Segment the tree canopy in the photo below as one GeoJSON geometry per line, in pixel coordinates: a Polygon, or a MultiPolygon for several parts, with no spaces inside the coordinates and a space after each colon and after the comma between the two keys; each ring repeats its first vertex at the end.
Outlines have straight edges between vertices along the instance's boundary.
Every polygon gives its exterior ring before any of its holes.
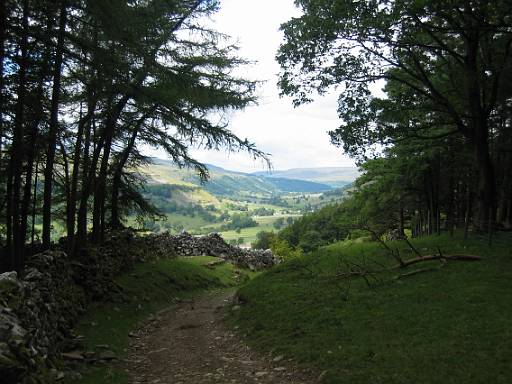
{"type": "Polygon", "coordinates": [[[240,138],[228,129],[228,112],[256,102],[255,91],[256,83],[233,74],[233,70],[246,63],[228,37],[206,26],[205,20],[219,8],[217,0],[185,0],[113,1],[65,0],[54,1],[8,0],[2,2],[0,11],[0,79],[0,177],[3,190],[0,211],[3,220],[2,237],[6,241],[1,263],[21,271],[27,243],[38,237],[38,223],[42,222],[41,235],[43,248],[48,248],[52,240],[52,226],[59,221],[67,228],[67,249],[77,254],[90,240],[95,243],[102,242],[106,229],[122,227],[122,216],[132,210],[154,213],[155,209],[140,193],[145,178],[137,172],[138,166],[148,161],[142,150],[143,146],[162,147],[178,166],[195,168],[202,179],[208,178],[208,168],[190,155],[189,148],[193,145],[213,150],[247,151],[257,158],[269,159],[247,139],[240,138]],[[87,234],[89,227],[93,231],[90,238],[87,234]]]}
{"type": "Polygon", "coordinates": [[[477,179],[476,183],[466,186],[476,201],[474,206],[475,227],[483,229],[491,223],[509,221],[510,181],[502,176],[504,167],[510,166],[510,112],[512,65],[512,4],[508,1],[402,1],[296,0],[304,14],[283,24],[285,40],[276,56],[282,67],[279,84],[283,94],[294,96],[295,105],[311,101],[314,92],[324,93],[335,86],[340,92],[338,110],[342,125],[330,132],[332,141],[362,162],[385,148],[408,142],[420,153],[431,152],[434,163],[441,156],[439,152],[454,151],[448,166],[463,169],[458,182],[466,180],[468,174],[477,179]],[[384,96],[376,96],[370,88],[383,85],[384,96]],[[436,155],[429,150],[431,145],[443,147],[436,155]]]}

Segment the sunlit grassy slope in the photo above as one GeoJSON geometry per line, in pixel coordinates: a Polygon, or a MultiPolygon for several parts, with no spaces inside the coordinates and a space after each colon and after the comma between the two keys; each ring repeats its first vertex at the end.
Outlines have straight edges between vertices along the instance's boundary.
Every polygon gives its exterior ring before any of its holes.
{"type": "MultiPolygon", "coordinates": [[[[354,270],[363,267],[378,269],[396,262],[388,256],[380,245],[372,243],[349,244],[339,243],[322,249],[301,259],[290,261],[256,278],[240,290],[239,295],[244,304],[231,320],[257,349],[292,358],[322,375],[322,383],[512,383],[512,237],[508,234],[496,237],[491,248],[487,247],[487,239],[473,239],[466,242],[460,237],[452,238],[445,236],[414,240],[415,247],[423,254],[437,253],[438,246],[444,254],[455,253],[481,255],[484,260],[474,262],[452,261],[440,269],[396,280],[393,279],[400,271],[367,278],[371,287],[360,277],[347,280],[336,275],[350,267],[354,270]]],[[[392,248],[400,248],[403,258],[416,257],[404,243],[391,243],[392,248]]],[[[422,264],[411,268],[440,267],[439,261],[428,265],[422,264]]]]}

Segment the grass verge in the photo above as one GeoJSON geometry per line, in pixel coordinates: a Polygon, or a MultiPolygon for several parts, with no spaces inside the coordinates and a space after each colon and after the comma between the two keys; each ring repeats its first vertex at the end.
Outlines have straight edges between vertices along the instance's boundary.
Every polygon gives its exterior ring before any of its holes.
{"type": "MultiPolygon", "coordinates": [[[[183,298],[196,294],[200,291],[208,289],[221,289],[233,286],[248,279],[253,273],[242,270],[228,263],[210,265],[220,259],[213,257],[203,256],[199,257],[183,257],[176,259],[160,260],[155,262],[139,264],[130,272],[118,278],[116,282],[120,289],[120,293],[113,296],[113,300],[109,302],[93,303],[90,307],[88,312],[78,325],[77,332],[85,337],[85,348],[89,351],[94,351],[106,344],[120,359],[125,355],[129,341],[129,333],[136,328],[139,323],[150,315],[173,304],[177,298],[183,298]]],[[[86,370],[80,384],[126,384],[128,379],[124,373],[111,367],[97,367],[86,370]]]]}
{"type": "MultiPolygon", "coordinates": [[[[423,255],[437,253],[438,246],[444,254],[462,253],[482,256],[482,261],[472,262],[452,261],[442,268],[396,280],[391,278],[398,273],[381,274],[375,279],[369,278],[371,289],[362,277],[343,279],[336,275],[356,264],[363,268],[390,265],[396,263],[377,243],[338,243],[282,265],[257,277],[239,290],[242,308],[231,315],[230,322],[238,325],[250,344],[261,351],[271,351],[292,358],[302,365],[322,374],[322,383],[512,383],[512,237],[508,234],[495,237],[492,248],[487,246],[487,239],[476,238],[465,241],[460,237],[443,236],[417,239],[412,243],[423,255]]],[[[412,258],[416,256],[406,244],[394,242],[389,245],[399,250],[403,258],[412,258]]],[[[438,267],[440,262],[429,263],[429,267],[438,267]]],[[[414,269],[427,266],[423,265],[409,268],[414,269]]]]}

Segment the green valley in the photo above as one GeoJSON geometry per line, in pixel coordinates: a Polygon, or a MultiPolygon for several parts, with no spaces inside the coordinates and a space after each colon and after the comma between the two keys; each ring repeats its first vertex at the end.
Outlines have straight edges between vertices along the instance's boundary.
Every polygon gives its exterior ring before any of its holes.
{"type": "MultiPolygon", "coordinates": [[[[308,180],[260,175],[229,171],[219,167],[208,165],[210,179],[203,183],[193,170],[179,168],[169,161],[153,158],[152,164],[140,169],[140,173],[148,182],[144,190],[144,194],[160,213],[152,217],[138,217],[132,214],[127,217],[126,225],[153,232],[166,231],[178,233],[184,230],[194,234],[206,234],[210,232],[218,232],[229,242],[249,246],[256,238],[256,234],[261,231],[280,230],[302,215],[343,197],[345,189],[336,187],[340,181],[335,181],[330,184],[308,180]]],[[[358,170],[354,168],[326,169],[319,168],[315,171],[319,174],[327,173],[332,178],[346,179],[345,183],[353,182],[358,170]]]]}

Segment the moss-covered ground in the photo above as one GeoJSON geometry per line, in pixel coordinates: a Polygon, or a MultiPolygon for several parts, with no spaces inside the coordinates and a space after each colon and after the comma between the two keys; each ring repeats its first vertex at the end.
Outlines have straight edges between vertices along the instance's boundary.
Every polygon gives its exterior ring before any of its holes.
{"type": "MultiPolygon", "coordinates": [[[[365,276],[341,277],[351,271],[373,271],[386,268],[397,263],[380,244],[349,242],[338,243],[286,263],[256,277],[240,290],[241,310],[233,313],[230,320],[256,349],[293,359],[321,375],[323,383],[512,383],[512,236],[508,234],[495,235],[491,248],[486,237],[465,240],[460,236],[451,237],[447,235],[428,237],[413,240],[414,247],[423,255],[438,253],[480,255],[481,261],[452,261],[442,264],[438,261],[410,266],[407,271],[429,268],[433,270],[397,279],[402,270],[365,276]]],[[[390,242],[389,247],[400,250],[402,259],[416,258],[414,251],[404,242],[390,242]]]]}

